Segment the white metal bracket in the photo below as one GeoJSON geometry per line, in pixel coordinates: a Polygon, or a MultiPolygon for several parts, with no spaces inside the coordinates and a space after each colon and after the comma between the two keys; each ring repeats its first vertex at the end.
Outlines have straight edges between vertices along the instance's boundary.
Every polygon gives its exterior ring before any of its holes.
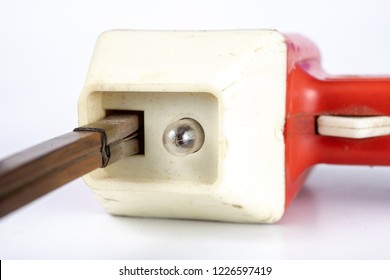
{"type": "Polygon", "coordinates": [[[320,116],[317,120],[317,127],[319,135],[329,136],[349,138],[359,139],[382,136],[390,134],[390,116],[372,116],[368,117],[338,116],[320,116]]]}

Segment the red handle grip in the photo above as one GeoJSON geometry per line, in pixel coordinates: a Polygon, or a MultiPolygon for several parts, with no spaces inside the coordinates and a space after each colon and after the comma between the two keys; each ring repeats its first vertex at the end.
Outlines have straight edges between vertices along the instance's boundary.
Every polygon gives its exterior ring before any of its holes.
{"type": "Polygon", "coordinates": [[[298,36],[288,36],[288,73],[286,119],[285,131],[286,151],[286,205],[288,205],[295,196],[307,175],[310,167],[318,163],[366,165],[390,165],[390,136],[384,136],[362,139],[353,139],[318,135],[316,129],[316,120],[318,116],[325,115],[348,116],[390,116],[390,77],[369,77],[347,76],[333,77],[321,71],[319,54],[315,46],[307,40],[298,36]]]}

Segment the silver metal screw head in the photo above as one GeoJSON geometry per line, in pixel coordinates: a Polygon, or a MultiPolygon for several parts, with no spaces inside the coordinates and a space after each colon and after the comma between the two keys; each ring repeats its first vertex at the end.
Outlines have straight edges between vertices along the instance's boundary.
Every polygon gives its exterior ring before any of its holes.
{"type": "Polygon", "coordinates": [[[170,153],[174,155],[181,156],[192,154],[198,151],[202,146],[204,142],[205,137],[204,132],[202,127],[196,120],[189,118],[183,118],[167,126],[163,134],[163,143],[166,150],[170,153]]]}

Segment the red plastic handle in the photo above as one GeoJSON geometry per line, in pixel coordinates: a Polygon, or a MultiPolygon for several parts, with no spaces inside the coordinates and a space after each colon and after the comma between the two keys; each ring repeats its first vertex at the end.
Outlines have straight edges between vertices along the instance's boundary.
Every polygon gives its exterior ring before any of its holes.
{"type": "Polygon", "coordinates": [[[353,139],[318,135],[316,131],[316,118],[321,115],[364,116],[390,116],[390,77],[373,77],[347,76],[333,77],[323,72],[320,66],[319,52],[314,45],[306,39],[296,35],[287,36],[288,44],[288,78],[285,134],[286,148],[286,205],[287,207],[299,190],[312,165],[319,163],[365,165],[390,165],[390,136],[384,136],[362,139],[353,139]]]}

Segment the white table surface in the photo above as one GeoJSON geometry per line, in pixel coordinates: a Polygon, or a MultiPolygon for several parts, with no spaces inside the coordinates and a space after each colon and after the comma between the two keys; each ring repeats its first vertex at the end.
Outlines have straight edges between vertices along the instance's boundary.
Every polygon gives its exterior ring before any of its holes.
{"type": "MultiPolygon", "coordinates": [[[[335,74],[390,74],[390,27],[389,4],[385,1],[325,1],[321,3],[312,1],[212,1],[83,1],[0,1],[0,107],[0,158],[77,127],[77,99],[82,87],[97,36],[104,30],[116,28],[143,29],[209,29],[276,28],[280,30],[305,34],[318,44],[323,54],[325,70],[335,74]]],[[[113,217],[106,213],[83,182],[79,179],[0,220],[0,259],[241,259],[390,259],[390,168],[319,166],[314,170],[302,191],[280,222],[274,225],[254,225],[190,221],[113,217]]]]}
{"type": "Polygon", "coordinates": [[[315,169],[303,190],[279,223],[272,225],[255,225],[194,221],[114,217],[106,213],[97,202],[94,196],[81,180],[77,180],[18,211],[0,220],[0,259],[7,259],[132,259],[345,259],[388,259],[390,255],[390,243],[387,238],[390,234],[390,170],[386,168],[322,167],[315,169]]]}

